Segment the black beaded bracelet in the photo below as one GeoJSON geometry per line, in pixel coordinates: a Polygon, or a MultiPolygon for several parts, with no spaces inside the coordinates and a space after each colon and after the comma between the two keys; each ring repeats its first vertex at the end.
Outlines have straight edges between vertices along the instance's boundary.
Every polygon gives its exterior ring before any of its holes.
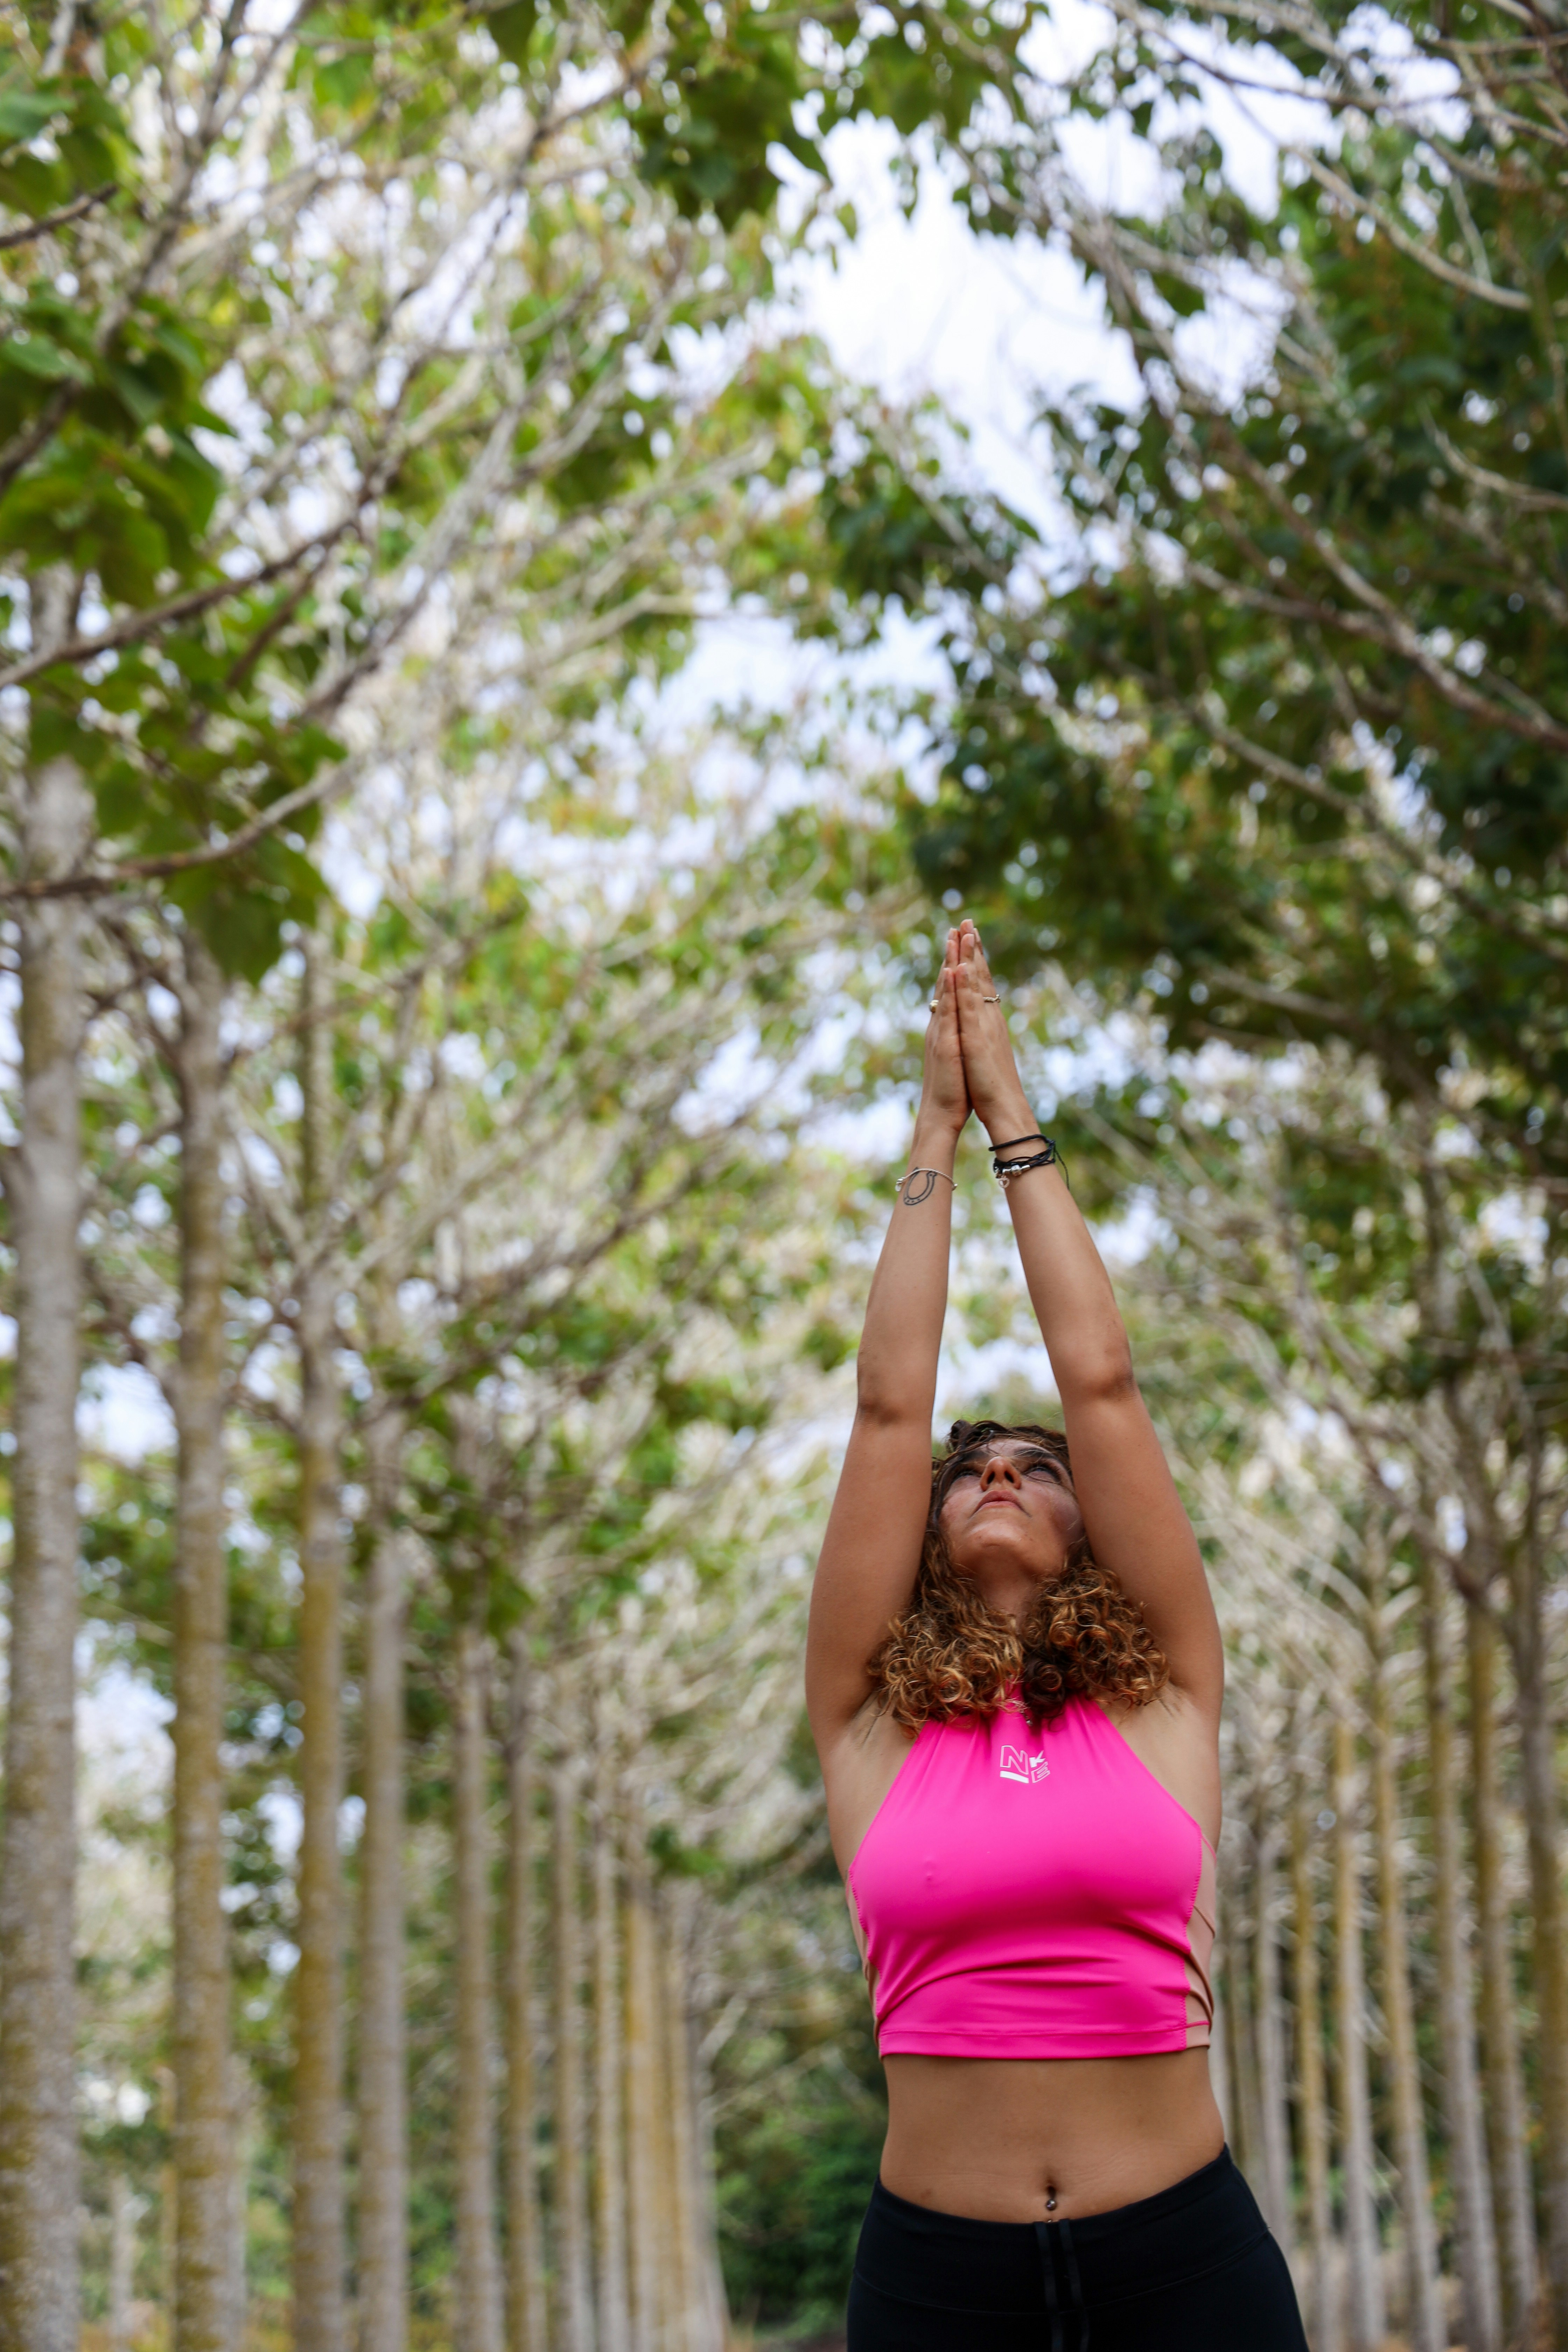
{"type": "Polygon", "coordinates": [[[1048,1138],[1040,1136],[1016,1139],[1013,1143],[1038,1140],[1045,1147],[1039,1153],[1017,1160],[1004,1160],[1000,1153],[1014,1148],[1012,1143],[993,1147],[993,1173],[1005,1192],[1011,1178],[1017,1174],[1054,1164],[1061,1165],[1064,1181],[1068,1181],[1065,1164],[1061,1162],[1056,1143],[1048,1138]]]}

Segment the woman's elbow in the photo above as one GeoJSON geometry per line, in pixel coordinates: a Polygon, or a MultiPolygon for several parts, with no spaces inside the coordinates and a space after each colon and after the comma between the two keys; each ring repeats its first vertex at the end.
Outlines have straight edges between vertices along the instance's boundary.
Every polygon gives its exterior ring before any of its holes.
{"type": "Polygon", "coordinates": [[[920,1424],[930,1427],[932,1401],[929,1386],[900,1379],[860,1363],[857,1376],[857,1419],[864,1424],[883,1429],[920,1424]]]}
{"type": "Polygon", "coordinates": [[[1065,1370],[1058,1376],[1062,1386],[1068,1386],[1078,1402],[1119,1405],[1138,1397],[1138,1386],[1130,1349],[1124,1347],[1108,1349],[1071,1367],[1070,1373],[1065,1370]]]}

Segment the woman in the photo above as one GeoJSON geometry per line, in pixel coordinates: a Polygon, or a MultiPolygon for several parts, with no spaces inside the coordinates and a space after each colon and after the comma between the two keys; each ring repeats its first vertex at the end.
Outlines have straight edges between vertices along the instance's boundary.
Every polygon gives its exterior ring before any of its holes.
{"type": "Polygon", "coordinates": [[[849,2308],[849,2352],[1306,2352],[1286,2262],[1228,2155],[1206,2068],[1223,1650],[1200,1554],[1134,1380],[1125,1332],[1098,1252],[1027,1105],[978,934],[967,920],[950,934],[929,1028],[915,1140],[872,1286],[858,1362],[858,1408],[817,1571],[808,1642],[807,1696],[836,1845],[867,1968],[889,2086],[889,2128],[879,2177],[862,2231],[849,2308]],[[988,1131],[1059,1393],[1066,1434],[960,1423],[933,1475],[930,1437],[947,1285],[954,1156],[972,1110],[988,1131]]]}

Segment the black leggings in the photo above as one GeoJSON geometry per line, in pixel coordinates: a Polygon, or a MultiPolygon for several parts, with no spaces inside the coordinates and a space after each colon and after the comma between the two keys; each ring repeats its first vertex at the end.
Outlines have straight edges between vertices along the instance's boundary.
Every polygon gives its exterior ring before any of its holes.
{"type": "Polygon", "coordinates": [[[876,2186],[862,2228],[848,2304],[847,2352],[1308,2352],[1289,2270],[1241,2173],[1226,2152],[1163,2193],[1110,2212],[1052,2222],[999,2223],[930,2211],[876,2186]]]}

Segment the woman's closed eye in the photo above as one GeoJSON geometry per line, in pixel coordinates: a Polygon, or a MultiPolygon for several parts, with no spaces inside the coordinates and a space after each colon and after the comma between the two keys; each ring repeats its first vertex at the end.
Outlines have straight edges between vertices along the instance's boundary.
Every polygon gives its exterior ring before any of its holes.
{"type": "MultiPolygon", "coordinates": [[[[1022,1475],[1041,1477],[1056,1484],[1063,1483],[1060,1469],[1047,1455],[1020,1461],[1014,1457],[1012,1465],[1022,1475]]],[[[978,1480],[987,1464],[970,1464],[953,1471],[948,1488],[950,1492],[962,1482],[978,1480]]]]}

